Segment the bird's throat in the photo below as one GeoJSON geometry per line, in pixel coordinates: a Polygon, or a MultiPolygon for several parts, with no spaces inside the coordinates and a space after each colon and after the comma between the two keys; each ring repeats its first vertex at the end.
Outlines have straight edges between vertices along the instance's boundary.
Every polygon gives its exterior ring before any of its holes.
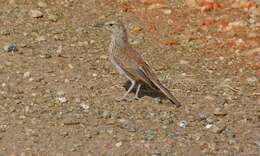
{"type": "Polygon", "coordinates": [[[111,42],[115,42],[113,44],[117,46],[118,47],[123,48],[127,46],[128,44],[128,38],[126,33],[124,32],[122,33],[113,33],[111,36],[111,42]]]}

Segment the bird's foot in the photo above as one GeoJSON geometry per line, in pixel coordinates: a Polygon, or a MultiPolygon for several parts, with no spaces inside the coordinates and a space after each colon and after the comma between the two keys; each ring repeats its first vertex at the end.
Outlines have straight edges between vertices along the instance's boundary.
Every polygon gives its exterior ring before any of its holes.
{"type": "Polygon", "coordinates": [[[135,97],[132,99],[136,100],[140,100],[141,99],[137,96],[133,96],[135,97]]]}

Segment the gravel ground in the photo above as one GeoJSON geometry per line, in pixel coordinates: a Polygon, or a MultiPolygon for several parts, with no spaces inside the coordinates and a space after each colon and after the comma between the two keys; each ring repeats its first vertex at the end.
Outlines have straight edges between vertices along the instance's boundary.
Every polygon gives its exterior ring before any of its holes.
{"type": "Polygon", "coordinates": [[[260,70],[260,1],[232,0],[197,0],[86,0],[0,0],[0,155],[9,156],[52,155],[59,156],[75,155],[94,156],[98,155],[177,156],[191,156],[202,155],[209,156],[258,155],[260,151],[260,90],[259,86],[260,70]],[[92,27],[95,23],[108,20],[120,20],[124,22],[129,32],[129,41],[138,50],[154,69],[161,80],[182,103],[182,107],[177,108],[168,101],[152,97],[146,89],[142,90],[143,97],[139,101],[125,102],[117,102],[115,99],[123,95],[128,85],[125,79],[119,76],[108,60],[107,52],[110,36],[108,32],[92,27]]]}

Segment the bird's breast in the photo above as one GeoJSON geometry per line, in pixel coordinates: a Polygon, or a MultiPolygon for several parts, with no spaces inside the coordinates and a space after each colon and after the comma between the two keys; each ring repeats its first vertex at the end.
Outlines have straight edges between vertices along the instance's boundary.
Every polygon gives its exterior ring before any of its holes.
{"type": "Polygon", "coordinates": [[[117,50],[120,50],[116,48],[114,43],[112,42],[111,41],[109,48],[109,58],[111,62],[119,73],[122,74],[124,74],[125,73],[121,66],[120,66],[119,62],[117,62],[116,56],[117,50]]]}

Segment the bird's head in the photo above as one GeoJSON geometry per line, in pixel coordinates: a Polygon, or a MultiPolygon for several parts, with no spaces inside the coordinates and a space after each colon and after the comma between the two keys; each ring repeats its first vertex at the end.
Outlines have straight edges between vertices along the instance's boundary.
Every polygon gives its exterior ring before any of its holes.
{"type": "Polygon", "coordinates": [[[108,30],[113,33],[123,33],[125,31],[125,27],[124,27],[123,23],[116,21],[109,21],[104,23],[104,27],[108,30]]]}
{"type": "MultiPolygon", "coordinates": [[[[128,39],[127,36],[127,32],[125,27],[123,23],[119,21],[106,21],[108,22],[97,23],[93,26],[98,27],[102,27],[106,29],[110,32],[112,33],[112,37],[116,39],[118,41],[116,42],[121,42],[127,43],[128,39]]],[[[124,43],[120,43],[122,44],[124,43]]]]}

